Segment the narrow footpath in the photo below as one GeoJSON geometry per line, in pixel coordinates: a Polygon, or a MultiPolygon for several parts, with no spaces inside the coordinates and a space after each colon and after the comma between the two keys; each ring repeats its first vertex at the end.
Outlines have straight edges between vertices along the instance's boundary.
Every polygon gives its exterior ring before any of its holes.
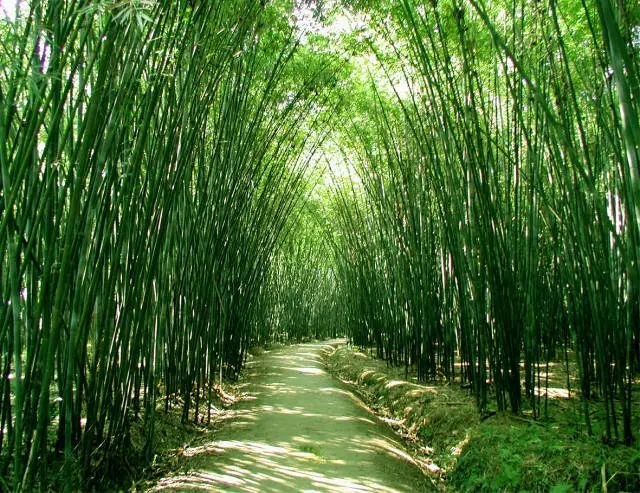
{"type": "Polygon", "coordinates": [[[252,361],[245,371],[246,390],[251,397],[238,405],[237,417],[216,434],[214,441],[202,447],[187,450],[194,458],[195,470],[187,475],[171,477],[160,482],[153,491],[218,491],[259,493],[272,492],[411,492],[432,491],[433,487],[389,429],[375,418],[350,391],[324,371],[321,358],[322,344],[303,344],[268,352],[252,361]]]}

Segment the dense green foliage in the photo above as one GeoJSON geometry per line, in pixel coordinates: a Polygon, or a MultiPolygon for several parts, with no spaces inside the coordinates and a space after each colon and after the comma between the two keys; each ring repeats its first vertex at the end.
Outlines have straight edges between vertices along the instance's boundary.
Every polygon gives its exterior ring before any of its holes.
{"type": "Polygon", "coordinates": [[[323,339],[337,337],[341,332],[340,306],[336,297],[336,281],[333,266],[334,252],[331,247],[331,241],[326,239],[328,229],[322,209],[322,203],[310,199],[299,210],[287,239],[269,262],[268,280],[261,286],[259,309],[254,311],[257,337],[255,343],[260,344],[271,342],[298,342],[306,338],[323,339]]]}
{"type": "Polygon", "coordinates": [[[482,411],[494,405],[518,413],[528,406],[536,415],[546,410],[546,362],[576,354],[587,429],[591,430],[589,404],[595,395],[601,396],[606,412],[606,438],[631,442],[633,435],[631,416],[632,384],[640,365],[639,164],[638,144],[640,140],[637,27],[640,13],[636,4],[557,2],[434,2],[427,5],[411,0],[398,0],[378,9],[364,5],[380,38],[371,45],[396,94],[390,97],[379,82],[369,110],[371,124],[350,127],[353,164],[363,185],[354,191],[342,190],[338,203],[341,238],[340,284],[348,318],[347,326],[356,344],[376,346],[379,355],[392,363],[415,367],[421,379],[458,375],[470,384],[482,411]]]}
{"type": "MultiPolygon", "coordinates": [[[[213,384],[218,377],[237,375],[254,334],[252,310],[257,307],[261,288],[270,278],[268,265],[284,236],[291,213],[307,192],[305,174],[331,104],[317,85],[310,89],[317,71],[311,68],[304,77],[289,68],[296,57],[296,39],[282,6],[251,1],[201,2],[91,2],[32,1],[16,21],[1,21],[3,40],[0,119],[0,166],[2,173],[1,234],[3,310],[0,314],[0,488],[31,489],[35,483],[48,484],[49,468],[58,477],[57,452],[64,454],[65,486],[76,488],[80,478],[96,480],[120,468],[133,420],[143,420],[146,437],[145,456],[152,458],[156,403],[182,406],[184,420],[209,417],[213,384]]],[[[325,70],[320,60],[314,60],[318,71],[325,70]]]]}
{"type": "Polygon", "coordinates": [[[0,222],[0,488],[19,490],[52,484],[62,469],[66,489],[84,486],[122,468],[134,421],[143,424],[145,460],[153,458],[154,419],[157,409],[181,406],[184,421],[209,419],[216,382],[238,375],[250,345],[335,336],[346,330],[355,343],[375,347],[379,356],[425,379],[458,377],[470,386],[480,408],[545,413],[548,361],[576,359],[587,430],[591,403],[598,396],[604,408],[606,440],[632,442],[632,389],[640,364],[640,61],[640,7],[633,2],[439,0],[347,1],[231,0],[201,1],[31,0],[14,19],[0,19],[0,222]],[[298,3],[314,7],[304,29],[298,3]],[[348,29],[328,29],[347,19],[348,29]]]}

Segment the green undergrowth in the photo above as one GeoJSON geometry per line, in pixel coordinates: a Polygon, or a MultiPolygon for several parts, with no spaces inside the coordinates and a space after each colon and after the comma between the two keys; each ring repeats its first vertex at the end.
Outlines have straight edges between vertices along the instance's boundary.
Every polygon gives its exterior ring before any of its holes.
{"type": "Polygon", "coordinates": [[[528,417],[497,413],[481,419],[472,395],[458,384],[448,384],[443,381],[424,384],[406,380],[404,368],[394,368],[350,346],[341,346],[325,354],[328,370],[353,388],[377,415],[403,437],[417,460],[432,477],[440,489],[448,491],[564,492],[606,491],[610,492],[640,491],[640,451],[639,447],[609,446],[595,436],[586,435],[581,426],[571,424],[576,415],[572,406],[555,406],[552,418],[534,421],[528,417]]]}
{"type": "MultiPolygon", "coordinates": [[[[177,406],[165,412],[160,402],[158,407],[154,429],[154,454],[152,462],[146,464],[141,460],[131,464],[128,473],[103,486],[103,491],[145,491],[156,483],[158,479],[171,474],[187,473],[191,469],[190,462],[185,459],[185,452],[190,448],[198,447],[210,441],[213,433],[220,429],[228,419],[233,417],[232,406],[241,398],[235,385],[224,384],[222,388],[215,386],[215,405],[211,410],[211,421],[206,420],[206,409],[200,409],[200,416],[197,421],[191,419],[183,423],[182,410],[177,406]]],[[[144,447],[143,424],[141,420],[132,425],[130,457],[142,457],[144,447]]]]}

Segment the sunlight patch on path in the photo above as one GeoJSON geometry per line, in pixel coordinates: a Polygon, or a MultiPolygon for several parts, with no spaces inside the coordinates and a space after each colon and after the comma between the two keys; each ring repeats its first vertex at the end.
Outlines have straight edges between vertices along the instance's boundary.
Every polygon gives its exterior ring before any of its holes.
{"type": "Polygon", "coordinates": [[[254,361],[244,389],[251,398],[239,403],[235,421],[220,431],[215,440],[203,446],[185,449],[184,456],[192,473],[165,478],[151,491],[216,491],[254,493],[281,492],[339,492],[392,493],[428,491],[434,488],[390,430],[369,413],[360,400],[323,370],[320,355],[321,345],[306,344],[277,350],[261,356],[254,361]]]}

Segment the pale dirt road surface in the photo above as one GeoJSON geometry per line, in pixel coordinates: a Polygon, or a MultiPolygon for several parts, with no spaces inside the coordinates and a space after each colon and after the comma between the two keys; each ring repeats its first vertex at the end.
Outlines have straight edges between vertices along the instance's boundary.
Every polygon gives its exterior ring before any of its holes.
{"type": "Polygon", "coordinates": [[[187,450],[193,470],[190,474],[164,478],[152,491],[215,491],[256,493],[279,492],[335,492],[386,493],[434,491],[430,482],[412,460],[391,430],[370,414],[357,397],[324,371],[321,358],[322,344],[302,344],[272,351],[254,359],[245,371],[245,392],[249,392],[249,399],[238,404],[237,417],[215,435],[215,439],[204,446],[187,450]]]}

